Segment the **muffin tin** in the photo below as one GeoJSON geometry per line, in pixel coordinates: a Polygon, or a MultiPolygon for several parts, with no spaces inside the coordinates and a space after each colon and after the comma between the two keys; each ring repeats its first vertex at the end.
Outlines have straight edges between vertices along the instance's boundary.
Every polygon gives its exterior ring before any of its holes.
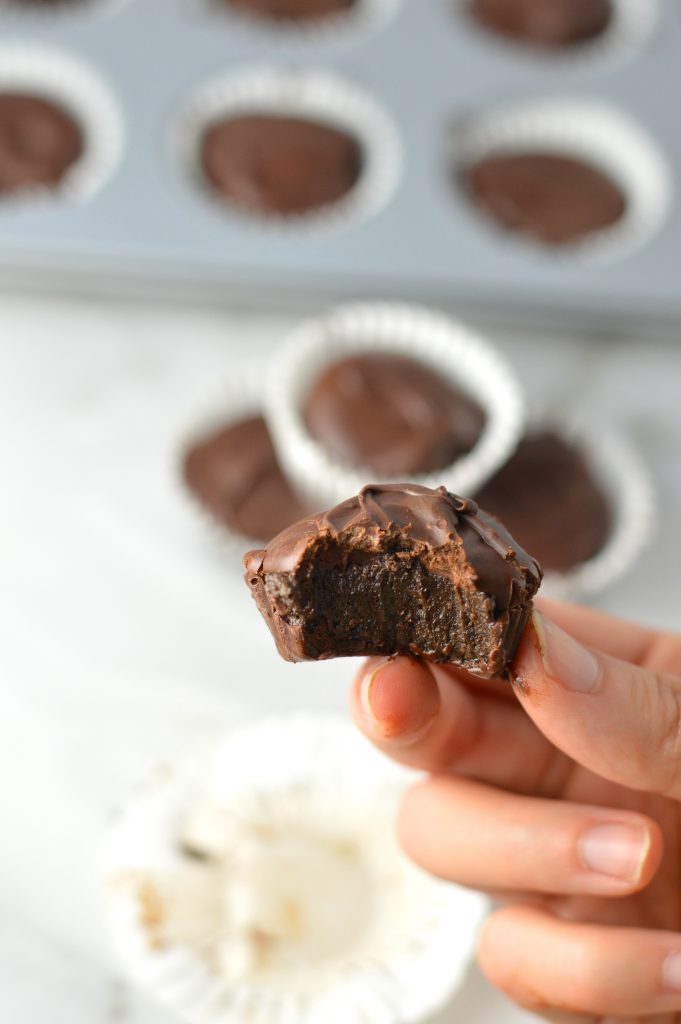
{"type": "MultiPolygon", "coordinates": [[[[0,274],[5,282],[208,297],[266,305],[288,300],[366,295],[425,298],[471,310],[485,306],[499,309],[507,322],[541,314],[587,324],[630,325],[637,316],[666,325],[681,321],[681,216],[675,195],[681,175],[681,142],[674,105],[662,99],[676,94],[681,41],[681,19],[671,3],[638,0],[645,17],[628,21],[629,31],[558,54],[538,53],[487,34],[465,16],[463,0],[366,0],[355,15],[303,27],[269,25],[199,0],[73,0],[47,12],[6,0],[0,4],[0,70],[18,46],[42,48],[88,65],[117,100],[122,122],[120,157],[98,188],[83,196],[55,195],[38,204],[0,196],[0,274]],[[330,77],[366,98],[387,130],[376,155],[382,174],[380,187],[359,216],[342,214],[284,226],[230,213],[202,188],[177,145],[193,100],[213,81],[237,81],[239,77],[275,74],[294,84],[308,75],[330,77]],[[550,113],[585,107],[628,119],[630,130],[645,134],[654,168],[640,183],[654,217],[634,244],[583,247],[574,252],[538,247],[501,231],[480,216],[456,182],[454,163],[464,154],[463,134],[504,107],[531,108],[535,102],[550,113]]],[[[635,0],[617,0],[631,13],[635,0]]]]}

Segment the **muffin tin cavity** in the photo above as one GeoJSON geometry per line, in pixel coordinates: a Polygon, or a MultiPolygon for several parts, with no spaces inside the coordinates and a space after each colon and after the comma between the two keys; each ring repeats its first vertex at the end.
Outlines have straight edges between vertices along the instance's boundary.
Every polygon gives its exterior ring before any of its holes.
{"type": "Polygon", "coordinates": [[[601,103],[564,100],[509,105],[471,116],[452,140],[450,168],[453,185],[463,190],[472,209],[502,238],[515,241],[527,239],[543,244],[546,250],[586,258],[615,259],[648,241],[664,220],[671,198],[671,174],[655,143],[628,116],[601,103]]]}
{"type": "Polygon", "coordinates": [[[388,201],[400,177],[401,147],[393,123],[368,94],[337,77],[316,72],[255,70],[217,77],[198,89],[179,117],[172,137],[176,158],[196,187],[232,215],[261,224],[345,224],[370,216],[388,201]]]}
{"type": "Polygon", "coordinates": [[[115,169],[123,150],[123,124],[119,110],[109,91],[96,73],[84,64],[56,50],[9,45],[0,48],[0,201],[30,201],[39,196],[57,195],[73,199],[87,199],[94,195],[115,169]]]}

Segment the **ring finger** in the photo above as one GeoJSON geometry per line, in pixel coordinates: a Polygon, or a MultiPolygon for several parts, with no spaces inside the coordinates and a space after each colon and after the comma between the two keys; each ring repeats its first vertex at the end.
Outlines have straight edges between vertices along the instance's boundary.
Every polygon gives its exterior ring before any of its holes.
{"type": "Polygon", "coordinates": [[[587,1021],[651,1020],[665,1020],[664,1014],[681,1011],[681,941],[679,936],[670,932],[623,928],[566,922],[537,907],[514,907],[499,911],[489,918],[482,932],[478,955],[482,969],[492,982],[519,1004],[555,1020],[569,1020],[569,1014],[587,1014],[587,1021]]]}

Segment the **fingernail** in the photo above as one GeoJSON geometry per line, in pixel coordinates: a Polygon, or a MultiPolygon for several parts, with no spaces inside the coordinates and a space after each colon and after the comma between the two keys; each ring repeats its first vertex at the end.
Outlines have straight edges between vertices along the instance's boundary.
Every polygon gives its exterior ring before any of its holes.
{"type": "Polygon", "coordinates": [[[583,833],[578,842],[578,853],[583,864],[588,870],[628,882],[637,882],[640,876],[650,843],[648,833],[640,825],[614,822],[594,826],[583,833]]]}
{"type": "Polygon", "coordinates": [[[664,988],[676,991],[681,991],[681,952],[673,952],[668,954],[663,963],[662,972],[662,979],[664,988]]]}
{"type": "Polygon", "coordinates": [[[376,664],[365,676],[360,687],[360,702],[365,713],[374,723],[378,720],[377,716],[372,706],[371,701],[372,690],[377,676],[386,666],[390,664],[392,659],[386,658],[376,664]]]}
{"type": "Polygon", "coordinates": [[[439,690],[432,673],[418,661],[413,661],[410,666],[405,665],[405,659],[386,658],[375,664],[365,676],[360,687],[360,700],[365,715],[374,733],[382,739],[401,745],[410,744],[420,739],[436,717],[440,706],[439,690]],[[393,672],[385,672],[388,667],[394,668],[393,672]]]}
{"type": "Polygon", "coordinates": [[[581,645],[556,625],[548,620],[539,611],[533,610],[532,620],[545,672],[550,677],[567,689],[578,693],[593,693],[599,688],[602,676],[600,663],[593,653],[581,645]]]}

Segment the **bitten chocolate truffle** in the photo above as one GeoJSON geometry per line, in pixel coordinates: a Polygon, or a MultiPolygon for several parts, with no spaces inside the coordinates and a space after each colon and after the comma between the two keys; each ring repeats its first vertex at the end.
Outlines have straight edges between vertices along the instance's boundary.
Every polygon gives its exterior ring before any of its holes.
{"type": "Polygon", "coordinates": [[[616,183],[601,170],[581,160],[565,155],[523,152],[492,154],[475,163],[464,172],[463,179],[471,197],[478,206],[504,228],[530,236],[545,244],[558,245],[575,242],[592,233],[612,226],[623,216],[626,208],[625,196],[616,183]]]}
{"type": "Polygon", "coordinates": [[[595,556],[607,541],[612,529],[612,512],[605,494],[578,448],[550,430],[524,437],[511,458],[477,494],[476,499],[492,514],[499,517],[518,540],[534,553],[545,570],[564,572],[595,556]]]}
{"type": "Polygon", "coordinates": [[[320,20],[349,11],[357,5],[358,0],[216,0],[223,6],[231,7],[268,20],[306,22],[320,20]]]}
{"type": "Polygon", "coordinates": [[[409,653],[432,661],[453,663],[485,679],[507,671],[542,576],[538,564],[512,539],[503,526],[472,502],[449,493],[442,487],[435,490],[411,484],[367,485],[358,495],[325,512],[300,521],[278,535],[264,550],[249,551],[244,560],[248,585],[282,655],[288,661],[324,659],[341,656],[409,653]]]}
{"type": "Polygon", "coordinates": [[[487,29],[506,37],[534,46],[558,49],[586,42],[599,36],[608,28],[612,17],[612,0],[470,0],[471,15],[487,29]]]}
{"type": "Polygon", "coordinates": [[[81,155],[83,150],[83,139],[80,127],[69,113],[55,103],[43,97],[19,92],[0,92],[0,193],[11,193],[42,186],[57,186],[69,169],[81,155]]]}
{"type": "Polygon", "coordinates": [[[349,357],[329,366],[314,383],[303,403],[303,419],[310,434],[344,465],[369,469],[384,477],[423,473],[443,468],[473,448],[480,436],[486,417],[478,403],[440,374],[414,359],[392,354],[372,353],[349,357]]]}
{"type": "Polygon", "coordinates": [[[267,540],[309,512],[310,508],[295,494],[279,466],[268,430],[263,417],[255,416],[226,426],[198,442],[187,451],[183,465],[183,474],[188,487],[218,522],[247,537],[267,540]]]}
{"type": "Polygon", "coordinates": [[[206,178],[217,194],[230,204],[255,213],[275,215],[298,215],[317,210],[338,201],[356,185],[361,174],[362,154],[358,140],[346,132],[331,125],[300,118],[255,114],[219,120],[207,128],[201,143],[201,161],[206,178]]]}

